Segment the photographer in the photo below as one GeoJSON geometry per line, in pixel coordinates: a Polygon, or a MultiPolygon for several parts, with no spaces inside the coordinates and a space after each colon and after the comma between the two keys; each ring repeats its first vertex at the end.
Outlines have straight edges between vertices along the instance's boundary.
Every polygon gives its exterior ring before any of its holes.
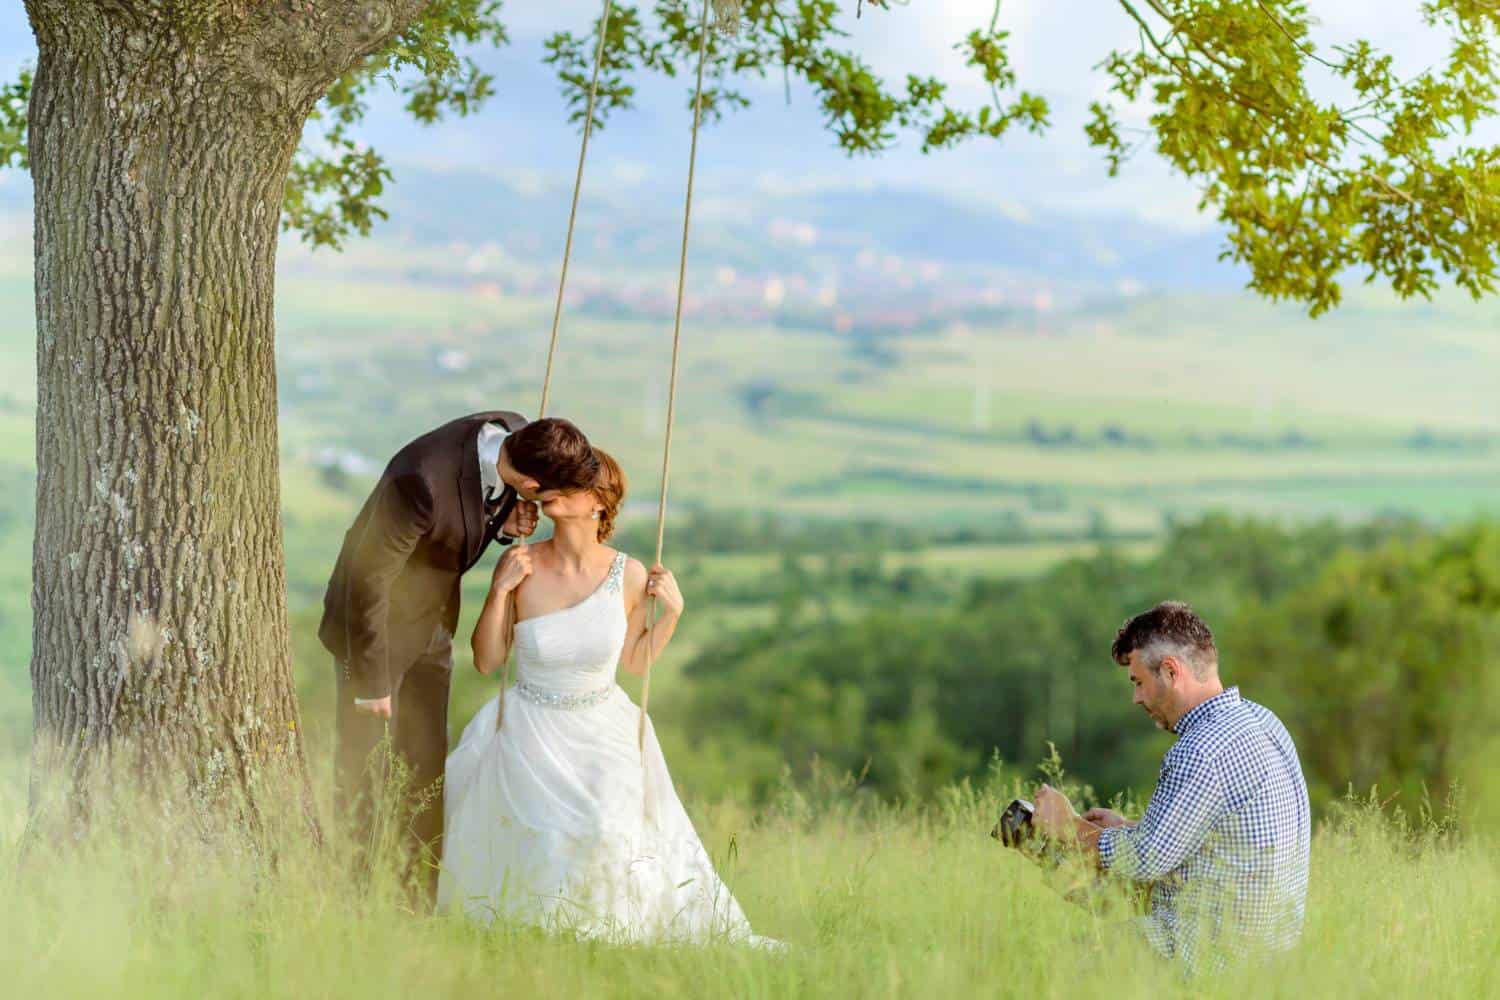
{"type": "Polygon", "coordinates": [[[1104,871],[1150,887],[1150,913],[1142,920],[1148,941],[1162,954],[1182,959],[1191,970],[1214,964],[1229,956],[1291,947],[1300,933],[1307,885],[1310,829],[1308,797],[1296,750],[1286,729],[1268,709],[1240,697],[1238,688],[1224,688],[1218,676],[1218,655],[1210,629],[1187,605],[1168,601],[1131,619],[1119,631],[1111,648],[1114,660],[1128,669],[1136,705],[1178,740],[1167,753],[1146,813],[1137,824],[1108,809],[1092,809],[1080,817],[1065,796],[1046,785],[1038,792],[1034,820],[1038,831],[1059,841],[1075,841],[1104,871]]]}

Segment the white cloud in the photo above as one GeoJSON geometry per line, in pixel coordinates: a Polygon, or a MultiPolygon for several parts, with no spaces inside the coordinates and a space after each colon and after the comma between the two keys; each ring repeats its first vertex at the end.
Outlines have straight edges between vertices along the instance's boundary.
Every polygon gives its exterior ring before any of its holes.
{"type": "Polygon", "coordinates": [[[647,164],[635,160],[624,159],[611,161],[607,164],[605,172],[613,184],[624,187],[637,187],[652,177],[654,173],[653,169],[647,164]]]}

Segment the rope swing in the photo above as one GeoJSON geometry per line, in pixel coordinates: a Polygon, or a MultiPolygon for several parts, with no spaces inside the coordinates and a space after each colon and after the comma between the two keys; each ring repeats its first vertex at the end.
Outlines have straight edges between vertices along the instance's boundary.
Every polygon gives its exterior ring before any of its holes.
{"type": "MultiPolygon", "coordinates": [[[[594,110],[613,0],[604,0],[588,97],[566,235],[537,419],[545,417],[549,399],[569,265],[588,146],[594,120],[594,110]]],[[[517,594],[513,590],[508,598],[505,622],[507,653],[502,672],[502,680],[496,715],[496,730],[500,728],[504,715],[506,692],[510,685],[514,640],[514,631],[518,616],[517,594]]]]}
{"type": "MultiPolygon", "coordinates": [[[[702,102],[704,68],[706,60],[710,0],[703,0],[689,161],[684,208],[674,324],[657,525],[655,564],[660,565],[663,555],[665,522],[670,474],[676,395],[678,381],[683,308],[692,201],[702,102]]],[[[643,677],[638,728],[638,746],[643,753],[654,653],[654,629],[657,616],[657,599],[653,594],[647,618],[647,665],[643,677]]]]}
{"type": "MultiPolygon", "coordinates": [[[[702,117],[703,84],[712,0],[703,0],[688,168],[678,274],[663,451],[654,564],[660,564],[663,556],[676,400],[680,363],[685,285],[698,138],[702,117]]],[[[544,418],[549,399],[582,181],[613,0],[604,0],[576,173],[539,407],[537,417],[544,418]]],[[[638,747],[643,753],[652,673],[655,656],[654,634],[658,610],[657,598],[652,595],[647,618],[647,661],[643,678],[638,725],[638,747]]],[[[497,731],[503,720],[506,689],[510,686],[510,665],[517,611],[515,592],[511,593],[507,611],[507,629],[510,649],[504,667],[496,721],[497,731]]],[[[740,5],[732,0],[717,0],[720,22],[732,25],[737,19],[740,5]]]]}
{"type": "Polygon", "coordinates": [[[557,294],[537,419],[545,417],[548,403],[570,259],[585,163],[593,123],[598,84],[612,9],[612,0],[604,0],[595,55],[569,215],[557,294]]]}

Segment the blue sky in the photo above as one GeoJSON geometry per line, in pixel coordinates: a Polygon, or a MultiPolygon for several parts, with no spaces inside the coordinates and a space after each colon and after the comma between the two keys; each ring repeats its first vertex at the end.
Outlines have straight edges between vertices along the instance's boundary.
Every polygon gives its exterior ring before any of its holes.
{"type": "MultiPolygon", "coordinates": [[[[792,187],[866,185],[923,187],[1024,212],[1124,213],[1182,228],[1199,227],[1193,188],[1145,152],[1112,181],[1081,135],[1088,103],[1103,94],[1104,78],[1091,68],[1112,48],[1133,45],[1132,27],[1112,0],[1009,0],[1002,6],[1001,24],[1012,31],[1012,56],[1024,86],[1042,93],[1053,105],[1053,128],[1042,138],[1021,135],[924,157],[909,140],[877,159],[847,160],[823,131],[811,95],[795,88],[788,106],[779,78],[750,85],[756,107],[733,115],[707,133],[699,153],[703,187],[721,196],[792,187]]],[[[487,169],[526,184],[569,185],[578,138],[564,120],[562,97],[541,58],[543,39],[560,27],[583,31],[600,6],[592,0],[556,0],[546,5],[512,2],[505,13],[514,40],[507,49],[481,53],[481,63],[496,76],[497,95],[480,115],[424,129],[405,119],[394,97],[376,99],[363,135],[398,167],[404,163],[487,169]]],[[[854,0],[847,0],[850,41],[876,69],[898,79],[907,72],[930,73],[953,82],[956,95],[976,105],[983,97],[978,81],[965,76],[953,44],[968,31],[989,21],[990,0],[920,0],[853,18],[854,0]]],[[[687,152],[685,83],[676,81],[643,85],[637,106],[598,136],[591,150],[590,183],[640,188],[644,197],[666,197],[681,183],[687,152]]],[[[1442,39],[1421,27],[1418,0],[1312,0],[1322,23],[1315,36],[1322,45],[1364,36],[1396,56],[1401,66],[1417,70],[1442,56],[1442,39]]],[[[0,8],[0,71],[9,76],[35,55],[23,9],[17,4],[0,8]]]]}

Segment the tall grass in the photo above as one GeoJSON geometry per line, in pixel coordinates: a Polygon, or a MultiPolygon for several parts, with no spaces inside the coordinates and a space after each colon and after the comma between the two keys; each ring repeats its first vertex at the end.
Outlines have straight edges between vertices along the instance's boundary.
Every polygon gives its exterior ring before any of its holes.
{"type": "Polygon", "coordinates": [[[1484,844],[1432,825],[1408,827],[1367,806],[1349,806],[1324,819],[1315,841],[1307,927],[1299,949],[1272,962],[1194,981],[1147,952],[1118,906],[1079,906],[1062,900],[1054,877],[986,836],[1010,788],[956,786],[925,806],[879,804],[834,781],[792,790],[758,815],[732,804],[693,809],[700,831],[758,931],[789,942],[784,955],[741,948],[623,948],[551,938],[518,928],[479,929],[456,918],[416,916],[406,910],[394,880],[356,881],[338,849],[283,830],[272,851],[173,841],[159,828],[114,828],[53,851],[43,844],[17,866],[24,814],[19,771],[10,771],[0,793],[0,863],[7,878],[0,913],[0,991],[10,997],[234,997],[649,996],[653,997],[1096,996],[1479,997],[1500,995],[1494,932],[1500,925],[1500,864],[1484,844]]]}

